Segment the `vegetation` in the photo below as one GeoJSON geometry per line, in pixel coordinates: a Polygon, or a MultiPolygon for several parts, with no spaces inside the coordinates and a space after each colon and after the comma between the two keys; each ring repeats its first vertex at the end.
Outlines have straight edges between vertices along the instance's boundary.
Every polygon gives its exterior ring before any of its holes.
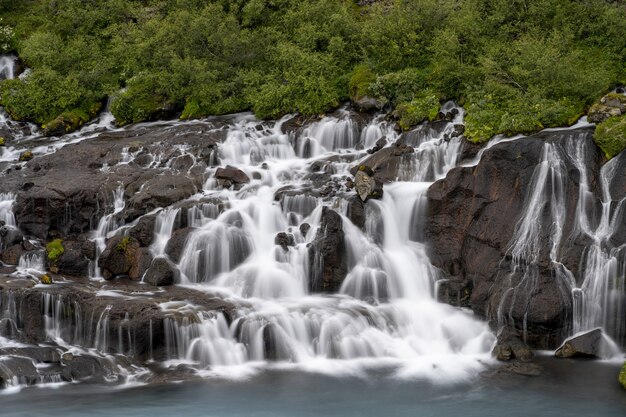
{"type": "Polygon", "coordinates": [[[46,250],[48,259],[51,263],[55,264],[64,252],[64,248],[61,239],[56,239],[46,244],[46,250]]]}
{"type": "Polygon", "coordinates": [[[52,278],[47,274],[45,274],[40,277],[40,282],[43,284],[47,285],[51,285],[53,282],[52,278]]]}
{"type": "Polygon", "coordinates": [[[594,139],[595,141],[605,154],[608,159],[612,158],[626,148],[626,115],[619,117],[611,117],[598,125],[594,134],[594,139]]]}
{"type": "Polygon", "coordinates": [[[620,372],[619,377],[619,381],[622,386],[626,389],[626,362],[625,362],[620,372]]]}
{"type": "Polygon", "coordinates": [[[124,253],[127,251],[128,246],[130,242],[130,237],[126,236],[125,236],[117,243],[116,247],[117,251],[124,253]]]}
{"type": "Polygon", "coordinates": [[[260,118],[273,118],[289,112],[316,114],[332,109],[346,99],[370,96],[396,110],[403,128],[432,117],[433,103],[454,98],[468,109],[466,136],[479,143],[498,133],[530,132],[545,127],[569,124],[582,114],[598,97],[626,79],[626,9],[621,2],[601,0],[537,0],[383,0],[362,8],[353,0],[144,0],[140,1],[118,0],[85,1],[77,0],[0,0],[0,48],[15,51],[33,72],[22,80],[4,81],[0,87],[0,100],[12,117],[70,130],[85,122],[107,98],[112,98],[111,109],[120,125],[172,115],[190,118],[252,109],[260,118]]]}

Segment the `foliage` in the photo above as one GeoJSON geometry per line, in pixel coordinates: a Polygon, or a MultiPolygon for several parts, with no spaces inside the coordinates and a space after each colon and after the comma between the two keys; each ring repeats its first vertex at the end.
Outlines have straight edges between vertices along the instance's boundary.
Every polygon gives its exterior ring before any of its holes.
{"type": "Polygon", "coordinates": [[[439,101],[436,95],[431,91],[425,90],[408,103],[401,103],[397,105],[395,115],[398,119],[398,123],[401,128],[405,130],[426,120],[435,120],[440,108],[439,101]]]}
{"type": "Polygon", "coordinates": [[[594,139],[596,143],[602,150],[608,159],[614,157],[626,148],[626,115],[619,117],[611,117],[598,125],[594,133],[594,139]]]}
{"type": "Polygon", "coordinates": [[[48,260],[52,263],[56,263],[57,261],[64,252],[64,248],[61,239],[56,239],[46,244],[46,249],[48,260]]]}
{"type": "Polygon", "coordinates": [[[499,133],[531,132],[540,128],[568,124],[585,111],[598,97],[626,79],[626,9],[619,2],[559,0],[410,0],[382,1],[361,8],[352,0],[178,0],[26,1],[0,0],[0,47],[16,52],[33,73],[21,80],[3,81],[0,86],[0,102],[14,118],[43,124],[60,123],[68,130],[77,127],[92,115],[94,105],[112,97],[111,110],[120,125],[163,117],[199,118],[208,115],[251,110],[264,119],[290,113],[317,114],[337,107],[343,100],[370,95],[396,109],[404,127],[430,117],[432,101],[455,99],[467,107],[467,136],[479,142],[499,133]]]}
{"type": "Polygon", "coordinates": [[[620,372],[619,377],[619,381],[625,390],[626,388],[626,362],[625,362],[620,372]]]}
{"type": "Polygon", "coordinates": [[[47,285],[51,285],[53,282],[52,278],[47,274],[43,274],[40,278],[40,282],[43,284],[47,285]]]}

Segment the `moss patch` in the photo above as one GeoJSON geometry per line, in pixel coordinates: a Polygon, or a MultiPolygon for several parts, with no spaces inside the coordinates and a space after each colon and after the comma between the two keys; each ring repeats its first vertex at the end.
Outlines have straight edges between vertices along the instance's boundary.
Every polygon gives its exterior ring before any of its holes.
{"type": "Polygon", "coordinates": [[[619,377],[619,381],[622,386],[626,389],[626,362],[625,362],[620,372],[619,377]]]}
{"type": "Polygon", "coordinates": [[[626,116],[619,117],[612,117],[601,123],[597,127],[594,134],[594,139],[596,143],[602,150],[608,159],[614,157],[626,148],[626,116]]]}
{"type": "Polygon", "coordinates": [[[116,250],[123,253],[127,251],[128,246],[130,242],[130,237],[126,236],[116,245],[116,250]]]}
{"type": "Polygon", "coordinates": [[[62,244],[62,239],[56,239],[46,244],[46,249],[48,260],[52,263],[56,263],[57,261],[64,252],[64,248],[62,244]]]}
{"type": "Polygon", "coordinates": [[[42,284],[49,285],[53,283],[53,281],[51,277],[47,274],[45,274],[40,277],[40,281],[42,284]]]}

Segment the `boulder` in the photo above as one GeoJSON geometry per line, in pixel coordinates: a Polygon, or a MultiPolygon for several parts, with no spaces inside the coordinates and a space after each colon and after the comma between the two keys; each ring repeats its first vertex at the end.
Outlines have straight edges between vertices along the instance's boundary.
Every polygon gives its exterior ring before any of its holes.
{"type": "Polygon", "coordinates": [[[290,246],[294,246],[295,244],[295,240],[293,234],[283,232],[279,232],[275,237],[275,245],[278,245],[282,247],[284,251],[288,250],[289,245],[290,246]]]}
{"type": "Polygon", "coordinates": [[[163,257],[156,257],[146,272],[143,281],[154,286],[168,286],[172,285],[177,281],[178,271],[175,265],[167,259],[163,257]]]}
{"type": "Polygon", "coordinates": [[[55,265],[58,270],[58,273],[76,276],[87,276],[89,273],[89,262],[95,259],[95,243],[89,240],[79,241],[71,241],[65,240],[63,243],[63,252],[56,261],[55,265]]]}
{"type": "Polygon", "coordinates": [[[22,384],[32,385],[37,382],[38,376],[36,368],[31,359],[19,356],[0,356],[0,387],[5,388],[15,383],[22,384]]]}
{"type": "Polygon", "coordinates": [[[600,352],[602,341],[602,330],[598,328],[587,332],[573,336],[565,341],[555,352],[555,356],[561,358],[595,358],[600,356],[600,352]]]}
{"type": "Polygon", "coordinates": [[[505,327],[500,329],[497,335],[497,341],[492,351],[492,355],[499,361],[509,361],[514,359],[526,362],[533,360],[534,355],[531,349],[521,340],[519,332],[515,329],[505,327]]]}
{"type": "Polygon", "coordinates": [[[365,209],[365,204],[363,200],[358,196],[352,196],[348,201],[347,217],[352,221],[352,223],[364,231],[366,218],[365,209]]]}
{"type": "Polygon", "coordinates": [[[378,199],[382,198],[383,192],[383,186],[381,182],[375,178],[373,170],[369,169],[364,165],[360,165],[357,171],[354,175],[354,188],[356,191],[359,198],[363,201],[365,201],[370,198],[378,199]]]}
{"type": "Polygon", "coordinates": [[[190,227],[186,227],[188,228],[179,229],[173,232],[167,244],[165,249],[165,253],[169,256],[171,260],[177,263],[179,262],[184,250],[187,239],[189,235],[195,228],[190,227]]]}
{"type": "Polygon", "coordinates": [[[335,293],[340,289],[341,285],[347,274],[347,258],[342,219],[340,215],[328,207],[323,208],[320,227],[317,232],[315,240],[309,246],[309,269],[310,273],[309,284],[309,288],[311,292],[318,292],[335,293]]]}
{"type": "Polygon", "coordinates": [[[235,189],[240,189],[242,185],[250,182],[250,178],[242,171],[235,167],[229,165],[224,168],[218,168],[215,173],[215,178],[217,179],[218,185],[224,188],[229,188],[233,185],[235,189]]]}
{"type": "Polygon", "coordinates": [[[142,216],[133,227],[128,230],[128,235],[134,238],[139,242],[141,246],[145,247],[149,247],[152,243],[154,236],[156,216],[152,215],[148,215],[146,216],[142,216]]]}
{"type": "MultiPolygon", "coordinates": [[[[132,268],[137,267],[139,259],[144,255],[140,253],[140,244],[136,239],[128,236],[117,236],[110,239],[107,243],[105,249],[99,257],[98,264],[102,272],[103,277],[107,280],[120,276],[129,276],[132,268]]],[[[137,270],[134,275],[138,274],[137,270]]]]}

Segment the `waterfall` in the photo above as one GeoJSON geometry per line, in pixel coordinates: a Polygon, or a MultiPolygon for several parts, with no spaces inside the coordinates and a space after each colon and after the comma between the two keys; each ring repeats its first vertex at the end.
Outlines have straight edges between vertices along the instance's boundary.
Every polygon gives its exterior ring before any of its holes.
{"type": "Polygon", "coordinates": [[[346,203],[338,199],[320,197],[304,185],[311,172],[320,171],[318,161],[329,151],[352,157],[352,163],[339,162],[332,165],[330,178],[348,175],[348,169],[364,157],[355,149],[358,145],[370,146],[383,136],[395,141],[399,137],[381,117],[362,127],[345,113],[335,117],[327,117],[291,134],[283,134],[279,128],[284,120],[273,126],[244,119],[230,127],[226,141],[220,148],[220,164],[237,167],[252,179],[238,191],[219,189],[214,181],[208,179],[203,191],[204,196],[224,202],[222,211],[211,208],[191,208],[187,217],[194,228],[187,239],[178,266],[181,272],[181,284],[227,294],[241,304],[228,320],[221,313],[205,313],[191,303],[168,303],[160,307],[170,315],[165,322],[166,357],[173,366],[183,361],[205,370],[274,361],[304,367],[335,360],[392,360],[404,365],[401,372],[432,378],[446,378],[480,369],[488,358],[493,336],[486,325],[473,317],[471,313],[439,303],[435,300],[436,269],[430,264],[422,238],[429,182],[445,175],[457,162],[460,149],[458,138],[450,138],[454,123],[442,123],[442,129],[435,131],[419,128],[403,139],[419,150],[403,157],[406,181],[386,185],[383,199],[366,202],[367,222],[364,232],[345,217],[346,203]],[[323,206],[335,208],[341,215],[346,244],[347,274],[338,295],[321,296],[309,294],[307,282],[312,273],[317,273],[319,259],[310,259],[309,248],[320,232],[323,206]],[[263,170],[254,169],[261,163],[263,170]]]}
{"type": "Polygon", "coordinates": [[[173,209],[168,208],[160,211],[157,216],[155,222],[154,241],[150,248],[154,256],[160,256],[164,255],[166,246],[171,236],[174,226],[179,214],[180,210],[179,208],[173,209]]]}
{"type": "Polygon", "coordinates": [[[119,227],[123,225],[117,217],[118,214],[121,213],[125,206],[124,197],[124,190],[122,186],[120,186],[112,193],[113,199],[113,212],[105,215],[100,219],[97,229],[93,234],[92,239],[96,245],[96,256],[94,261],[90,263],[90,278],[101,278],[101,274],[98,265],[98,261],[100,254],[106,249],[106,240],[112,232],[116,231],[119,227]]]}
{"type": "Polygon", "coordinates": [[[17,58],[12,55],[2,55],[0,58],[0,80],[10,80],[15,78],[15,72],[16,62],[17,58]]]}
{"type": "Polygon", "coordinates": [[[0,193],[0,225],[5,225],[11,227],[17,227],[16,222],[12,207],[15,201],[16,197],[15,193],[0,193]]]}

